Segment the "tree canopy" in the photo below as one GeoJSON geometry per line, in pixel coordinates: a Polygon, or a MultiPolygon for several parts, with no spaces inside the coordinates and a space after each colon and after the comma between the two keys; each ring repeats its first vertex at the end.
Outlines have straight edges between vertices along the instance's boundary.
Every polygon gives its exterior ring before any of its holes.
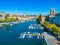
{"type": "Polygon", "coordinates": [[[37,19],[37,21],[39,24],[42,20],[42,15],[41,13],[37,19]]]}
{"type": "Polygon", "coordinates": [[[52,31],[55,35],[60,36],[60,27],[58,27],[54,24],[48,23],[50,22],[45,21],[44,24],[44,25],[51,30],[48,31],[52,31]]]}

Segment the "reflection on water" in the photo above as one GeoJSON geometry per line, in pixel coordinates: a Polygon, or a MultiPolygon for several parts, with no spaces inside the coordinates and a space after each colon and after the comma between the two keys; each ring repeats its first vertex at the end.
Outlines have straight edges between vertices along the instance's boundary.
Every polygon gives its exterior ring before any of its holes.
{"type": "Polygon", "coordinates": [[[9,25],[6,26],[2,28],[0,28],[0,45],[44,45],[44,40],[42,39],[20,39],[19,37],[22,32],[37,32],[42,33],[42,30],[38,29],[33,29],[33,30],[28,28],[29,25],[32,24],[36,24],[36,21],[27,21],[29,22],[20,23],[15,25],[15,24],[11,26],[9,25]]]}

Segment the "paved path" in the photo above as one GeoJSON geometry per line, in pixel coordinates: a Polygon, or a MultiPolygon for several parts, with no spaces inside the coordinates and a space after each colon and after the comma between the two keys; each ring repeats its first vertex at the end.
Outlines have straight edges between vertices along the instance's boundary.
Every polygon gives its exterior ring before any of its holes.
{"type": "Polygon", "coordinates": [[[44,33],[44,37],[47,44],[48,45],[58,45],[56,40],[55,37],[50,35],[45,32],[44,33]]]}

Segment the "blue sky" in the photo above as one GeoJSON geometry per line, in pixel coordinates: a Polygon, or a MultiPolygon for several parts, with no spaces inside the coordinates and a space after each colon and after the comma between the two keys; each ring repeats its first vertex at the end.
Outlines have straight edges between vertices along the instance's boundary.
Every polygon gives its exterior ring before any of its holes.
{"type": "Polygon", "coordinates": [[[49,14],[50,8],[53,7],[55,8],[57,12],[60,12],[60,1],[58,0],[0,0],[0,12],[4,12],[14,14],[17,10],[20,15],[24,14],[24,12],[27,14],[32,14],[39,15],[41,13],[47,15],[45,14],[49,14]]]}

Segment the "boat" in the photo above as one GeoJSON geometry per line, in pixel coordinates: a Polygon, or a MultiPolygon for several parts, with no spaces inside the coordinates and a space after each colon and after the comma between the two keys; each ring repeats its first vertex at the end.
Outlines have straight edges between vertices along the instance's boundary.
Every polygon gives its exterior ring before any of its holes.
{"type": "Polygon", "coordinates": [[[32,29],[37,29],[41,28],[42,29],[40,24],[36,25],[38,24],[32,24],[27,28],[32,29]]]}
{"type": "Polygon", "coordinates": [[[9,24],[12,26],[14,24],[9,24]]]}
{"type": "Polygon", "coordinates": [[[40,33],[36,32],[24,32],[20,34],[19,38],[29,38],[40,39],[40,33]]]}
{"type": "Polygon", "coordinates": [[[30,24],[29,29],[33,29],[33,26],[31,25],[30,24]]]}
{"type": "Polygon", "coordinates": [[[21,23],[24,23],[26,21],[22,20],[21,19],[21,23]]]}
{"type": "Polygon", "coordinates": [[[44,29],[44,27],[40,27],[40,29],[44,29]]]}
{"type": "Polygon", "coordinates": [[[3,27],[2,23],[1,25],[0,23],[0,27],[3,27]]]}
{"type": "Polygon", "coordinates": [[[11,26],[15,23],[13,22],[9,22],[9,26],[10,24],[11,26]]]}

